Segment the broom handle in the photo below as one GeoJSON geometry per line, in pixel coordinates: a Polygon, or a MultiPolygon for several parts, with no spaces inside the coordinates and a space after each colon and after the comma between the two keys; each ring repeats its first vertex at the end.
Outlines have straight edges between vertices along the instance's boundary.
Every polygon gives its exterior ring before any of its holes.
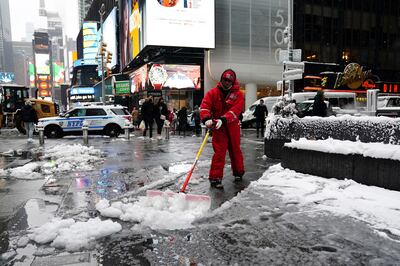
{"type": "Polygon", "coordinates": [[[193,163],[192,167],[187,175],[185,180],[180,191],[181,192],[185,192],[186,187],[190,179],[196,165],[199,159],[205,145],[206,144],[209,137],[210,130],[207,130],[207,132],[204,139],[196,156],[195,162],[193,163]]]}

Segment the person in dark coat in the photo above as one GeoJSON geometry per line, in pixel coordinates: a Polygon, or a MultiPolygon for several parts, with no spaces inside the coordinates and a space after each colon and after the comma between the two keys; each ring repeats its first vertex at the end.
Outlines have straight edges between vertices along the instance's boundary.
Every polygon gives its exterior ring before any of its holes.
{"type": "Polygon", "coordinates": [[[145,128],[143,132],[143,136],[145,137],[148,129],[149,131],[149,137],[152,138],[152,133],[154,117],[154,107],[152,98],[151,96],[147,98],[143,104],[141,110],[141,115],[143,120],[145,124],[145,128]]]}
{"type": "Polygon", "coordinates": [[[21,110],[21,118],[24,123],[25,128],[27,132],[28,141],[32,141],[33,134],[34,128],[34,124],[36,124],[38,123],[38,119],[37,114],[33,107],[32,106],[32,102],[29,100],[27,100],[21,110]]]}
{"type": "Polygon", "coordinates": [[[316,116],[326,117],[327,115],[327,106],[324,100],[324,92],[319,90],[314,98],[313,109],[313,115],[316,116]]]}
{"type": "Polygon", "coordinates": [[[156,103],[154,111],[155,113],[155,119],[157,126],[157,130],[158,138],[161,138],[161,134],[164,123],[168,115],[168,109],[166,104],[165,103],[163,98],[161,97],[160,97],[157,104],[156,103]]]}
{"type": "Polygon", "coordinates": [[[187,109],[186,107],[182,107],[178,112],[177,114],[178,122],[178,133],[180,136],[180,132],[183,131],[185,137],[187,126],[188,128],[187,117],[187,109]]]}
{"type": "Polygon", "coordinates": [[[265,104],[263,99],[260,99],[260,101],[258,105],[257,105],[253,114],[255,116],[256,120],[256,125],[257,139],[259,136],[259,130],[261,127],[261,133],[262,137],[264,134],[265,124],[265,119],[267,115],[268,117],[268,110],[265,104]]]}
{"type": "Polygon", "coordinates": [[[201,133],[201,127],[200,112],[199,107],[196,105],[194,108],[194,109],[191,120],[194,120],[195,126],[195,132],[196,136],[199,136],[201,133]]]}

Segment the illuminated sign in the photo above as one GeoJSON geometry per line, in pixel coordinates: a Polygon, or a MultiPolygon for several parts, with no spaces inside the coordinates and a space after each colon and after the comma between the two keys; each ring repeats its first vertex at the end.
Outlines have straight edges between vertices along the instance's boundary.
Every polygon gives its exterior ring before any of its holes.
{"type": "Polygon", "coordinates": [[[36,70],[36,74],[44,74],[49,75],[50,73],[50,55],[48,54],[43,54],[35,53],[35,60],[36,70]]]}
{"type": "Polygon", "coordinates": [[[94,60],[97,54],[98,48],[98,38],[97,33],[98,35],[97,26],[97,22],[84,22],[83,25],[83,57],[85,60],[94,60]]]}
{"type": "MultiPolygon", "coordinates": [[[[215,48],[215,0],[184,0],[182,1],[145,1],[145,30],[144,35],[145,45],[157,45],[183,47],[215,48]]],[[[135,19],[137,25],[141,26],[138,19],[135,19]]],[[[136,10],[133,6],[132,10],[136,10]]],[[[131,14],[135,16],[136,14],[131,14]]]]}
{"type": "Polygon", "coordinates": [[[129,94],[130,92],[130,82],[128,81],[116,81],[115,84],[115,93],[118,94],[129,94]]]}
{"type": "Polygon", "coordinates": [[[75,95],[88,94],[94,94],[94,88],[92,87],[79,87],[77,88],[72,88],[71,91],[71,95],[75,95]]]}
{"type": "Polygon", "coordinates": [[[0,83],[13,83],[15,80],[15,74],[11,72],[0,72],[0,83]]]}
{"type": "Polygon", "coordinates": [[[103,39],[106,44],[107,44],[107,51],[111,52],[113,55],[111,59],[111,63],[108,63],[107,66],[110,69],[117,64],[117,50],[116,29],[117,29],[116,22],[116,7],[114,7],[114,8],[103,23],[103,39]]]}

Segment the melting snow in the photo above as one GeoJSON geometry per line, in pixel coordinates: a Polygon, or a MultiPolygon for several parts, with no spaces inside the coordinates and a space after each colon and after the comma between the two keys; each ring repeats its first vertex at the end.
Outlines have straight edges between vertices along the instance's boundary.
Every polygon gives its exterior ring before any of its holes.
{"type": "Polygon", "coordinates": [[[51,242],[51,246],[58,248],[64,248],[68,251],[78,251],[83,248],[89,248],[92,241],[112,234],[120,231],[122,228],[119,223],[108,220],[103,221],[98,218],[90,219],[86,222],[76,222],[72,219],[67,219],[63,220],[59,218],[54,218],[52,221],[32,230],[32,234],[29,235],[30,239],[40,244],[48,243],[51,242]]]}
{"type": "Polygon", "coordinates": [[[126,221],[136,222],[154,229],[182,229],[192,227],[191,223],[196,219],[204,215],[210,209],[210,201],[191,201],[186,199],[186,195],[177,193],[173,196],[169,196],[165,195],[149,197],[139,197],[139,201],[132,203],[114,202],[110,205],[109,201],[105,199],[100,200],[96,205],[96,208],[102,216],[116,218],[126,221]]]}

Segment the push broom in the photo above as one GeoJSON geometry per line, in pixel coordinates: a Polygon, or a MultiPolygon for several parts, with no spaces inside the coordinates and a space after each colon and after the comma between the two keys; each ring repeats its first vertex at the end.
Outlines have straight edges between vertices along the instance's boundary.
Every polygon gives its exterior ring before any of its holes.
{"type": "Polygon", "coordinates": [[[189,171],[181,188],[178,193],[173,192],[171,191],[149,190],[145,194],[150,197],[155,196],[161,196],[165,195],[173,197],[174,196],[178,194],[182,194],[185,196],[185,200],[192,201],[207,201],[211,202],[211,198],[209,196],[205,195],[186,194],[185,191],[190,179],[197,164],[204,147],[208,140],[210,133],[210,129],[208,129],[206,134],[200,147],[198,151],[194,162],[189,171]]]}

